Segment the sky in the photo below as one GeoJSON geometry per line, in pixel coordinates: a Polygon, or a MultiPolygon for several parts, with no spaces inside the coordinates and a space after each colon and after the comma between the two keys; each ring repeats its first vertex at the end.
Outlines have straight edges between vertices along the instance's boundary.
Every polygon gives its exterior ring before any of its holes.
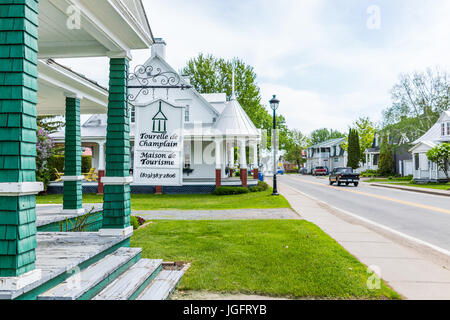
{"type": "MultiPolygon", "coordinates": [[[[166,59],[176,70],[181,69],[189,59],[197,56],[200,52],[229,59],[237,57],[254,68],[261,91],[262,102],[267,106],[272,95],[276,94],[280,101],[279,112],[285,116],[288,126],[309,134],[312,130],[325,127],[345,131],[359,116],[367,116],[377,122],[381,120],[382,110],[392,105],[390,91],[401,73],[421,71],[438,66],[449,71],[450,42],[448,38],[450,27],[450,1],[446,0],[290,0],[169,0],[143,0],[154,36],[163,38],[167,42],[166,59]]],[[[60,61],[104,85],[108,83],[108,64],[105,58],[87,59],[64,59],[60,61]]],[[[143,63],[150,57],[150,50],[132,51],[134,65],[143,63]]]]}

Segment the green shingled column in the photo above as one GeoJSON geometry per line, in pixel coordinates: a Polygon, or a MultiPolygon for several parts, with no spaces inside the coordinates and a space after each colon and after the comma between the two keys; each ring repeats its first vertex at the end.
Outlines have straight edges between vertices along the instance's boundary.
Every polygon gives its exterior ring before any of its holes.
{"type": "Polygon", "coordinates": [[[83,178],[81,170],[82,154],[81,144],[80,121],[80,100],[75,97],[68,96],[66,99],[66,117],[65,140],[65,166],[63,179],[64,181],[63,208],[63,213],[83,213],[82,206],[82,178],[83,178]]]}
{"type": "Polygon", "coordinates": [[[0,0],[0,186],[1,190],[0,197],[0,277],[17,277],[35,269],[36,227],[35,195],[40,184],[35,183],[36,158],[36,106],[37,100],[38,4],[38,0],[0,0]],[[8,182],[13,184],[4,185],[8,182]]]}
{"type": "Polygon", "coordinates": [[[124,229],[130,226],[130,216],[131,212],[130,197],[130,183],[129,178],[130,160],[130,122],[128,109],[127,92],[127,82],[129,63],[128,58],[112,58],[110,61],[110,71],[109,94],[106,149],[106,171],[104,180],[104,204],[103,229],[124,229]]]}

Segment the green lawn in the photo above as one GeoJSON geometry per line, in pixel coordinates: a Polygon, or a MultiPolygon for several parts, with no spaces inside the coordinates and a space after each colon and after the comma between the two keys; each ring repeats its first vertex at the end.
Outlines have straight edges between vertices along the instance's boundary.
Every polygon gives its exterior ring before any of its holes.
{"type": "Polygon", "coordinates": [[[375,178],[375,179],[366,180],[365,182],[372,183],[374,182],[379,183],[383,183],[396,185],[400,185],[414,187],[426,188],[442,190],[450,190],[450,183],[437,183],[417,184],[404,181],[406,180],[401,180],[391,179],[393,180],[379,178],[375,178]]]}
{"type": "Polygon", "coordinates": [[[442,184],[435,183],[421,184],[403,183],[399,183],[399,184],[407,186],[415,187],[426,188],[442,190],[450,190],[450,183],[442,184]]]}
{"type": "MultiPolygon", "coordinates": [[[[272,189],[263,192],[259,192],[237,195],[232,195],[218,196],[210,194],[193,194],[171,195],[139,194],[133,194],[131,197],[132,210],[161,210],[168,209],[191,210],[237,209],[260,208],[285,208],[290,206],[286,199],[282,196],[271,196],[272,189]]],[[[37,204],[62,204],[62,195],[48,195],[46,196],[37,196],[37,204]]],[[[102,203],[102,195],[91,194],[83,194],[83,203],[102,203]]]]}
{"type": "Polygon", "coordinates": [[[301,220],[246,220],[244,221],[155,221],[146,228],[136,231],[131,240],[132,246],[143,248],[143,256],[147,258],[162,258],[167,261],[187,261],[192,263],[179,286],[179,290],[206,290],[214,292],[256,294],[297,298],[328,298],[371,299],[400,298],[397,294],[383,283],[381,289],[369,290],[366,284],[369,276],[365,267],[314,224],[301,220]]]}

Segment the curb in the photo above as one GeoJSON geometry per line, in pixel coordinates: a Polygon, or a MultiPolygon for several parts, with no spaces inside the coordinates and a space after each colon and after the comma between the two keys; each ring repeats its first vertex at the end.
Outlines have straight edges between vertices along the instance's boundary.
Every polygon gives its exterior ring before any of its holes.
{"type": "Polygon", "coordinates": [[[329,204],[323,201],[298,190],[288,185],[284,184],[285,186],[307,198],[316,202],[325,210],[331,214],[349,223],[360,225],[376,233],[389,239],[395,243],[404,246],[421,254],[424,258],[428,259],[437,264],[443,266],[447,269],[450,269],[450,251],[427,242],[403,233],[368,219],[329,204]]]}
{"type": "Polygon", "coordinates": [[[406,191],[410,191],[420,193],[430,194],[434,195],[445,196],[450,197],[450,192],[442,190],[443,191],[424,188],[419,188],[404,186],[398,186],[390,184],[369,183],[367,183],[371,186],[388,188],[401,190],[406,191]]]}

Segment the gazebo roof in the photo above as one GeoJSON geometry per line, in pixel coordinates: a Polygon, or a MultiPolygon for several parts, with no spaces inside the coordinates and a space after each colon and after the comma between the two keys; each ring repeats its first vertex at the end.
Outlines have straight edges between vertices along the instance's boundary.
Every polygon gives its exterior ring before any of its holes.
{"type": "Polygon", "coordinates": [[[258,130],[248,116],[239,103],[233,94],[230,101],[226,104],[225,108],[216,122],[215,129],[219,132],[228,136],[239,136],[258,137],[260,134],[258,130]]]}

